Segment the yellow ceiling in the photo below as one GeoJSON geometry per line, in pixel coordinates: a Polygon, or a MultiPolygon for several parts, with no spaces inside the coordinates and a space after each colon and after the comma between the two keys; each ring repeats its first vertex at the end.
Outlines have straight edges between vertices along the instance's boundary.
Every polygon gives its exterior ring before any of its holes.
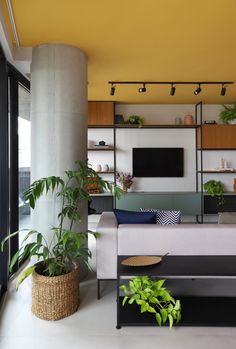
{"type": "Polygon", "coordinates": [[[177,86],[176,93],[173,97],[169,95],[169,86],[147,86],[148,92],[141,94],[137,92],[138,86],[118,86],[114,97],[110,96],[107,82],[111,80],[182,81],[236,81],[236,22],[235,18],[236,10],[236,0],[104,0],[12,0],[13,9],[21,46],[32,46],[44,43],[65,43],[77,46],[84,50],[88,56],[88,91],[90,100],[114,100],[126,103],[194,103],[202,100],[208,103],[228,103],[236,100],[236,84],[229,86],[225,97],[219,96],[220,87],[212,86],[203,87],[203,92],[198,96],[193,95],[194,86],[177,86]]]}

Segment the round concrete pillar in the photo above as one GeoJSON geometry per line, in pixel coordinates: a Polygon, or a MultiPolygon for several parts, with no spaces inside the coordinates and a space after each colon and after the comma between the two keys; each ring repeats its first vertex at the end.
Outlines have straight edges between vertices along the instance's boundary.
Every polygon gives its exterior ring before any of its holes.
{"type": "MultiPolygon", "coordinates": [[[[35,47],[33,51],[31,69],[31,132],[32,136],[31,171],[31,182],[40,178],[53,175],[58,176],[65,177],[65,170],[75,168],[75,161],[81,159],[86,159],[87,155],[87,60],[86,56],[79,48],[62,44],[46,44],[35,47]]],[[[56,201],[54,196],[46,195],[37,202],[36,207],[32,212],[32,228],[47,234],[48,240],[50,236],[50,226],[57,225],[57,215],[59,203],[56,201]]],[[[82,218],[82,223],[78,226],[78,231],[83,231],[87,229],[87,203],[81,206],[82,218]]]]}

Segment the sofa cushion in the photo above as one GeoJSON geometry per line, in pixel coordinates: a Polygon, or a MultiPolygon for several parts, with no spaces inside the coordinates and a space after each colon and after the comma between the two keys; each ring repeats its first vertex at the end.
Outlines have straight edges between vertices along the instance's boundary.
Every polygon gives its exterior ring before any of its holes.
{"type": "Polygon", "coordinates": [[[235,224],[236,222],[236,212],[221,212],[220,214],[219,212],[218,220],[218,224],[235,224]]]}
{"type": "Polygon", "coordinates": [[[156,212],[156,224],[162,224],[160,225],[171,224],[180,224],[181,222],[181,211],[169,210],[168,210],[148,209],[140,208],[141,212],[156,212]]]}
{"type": "Polygon", "coordinates": [[[156,212],[140,212],[130,211],[118,209],[115,209],[113,210],[117,220],[118,224],[154,224],[156,221],[156,212]]]}

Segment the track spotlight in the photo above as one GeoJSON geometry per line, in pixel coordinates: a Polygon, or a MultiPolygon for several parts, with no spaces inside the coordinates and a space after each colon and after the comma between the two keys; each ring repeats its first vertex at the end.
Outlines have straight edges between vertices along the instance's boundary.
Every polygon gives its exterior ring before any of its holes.
{"type": "Polygon", "coordinates": [[[171,84],[170,95],[173,96],[174,96],[176,89],[173,83],[171,84]]]}
{"type": "Polygon", "coordinates": [[[222,84],[221,92],[221,96],[225,96],[226,92],[226,86],[225,88],[224,84],[222,84]]]}
{"type": "Polygon", "coordinates": [[[197,95],[202,91],[199,83],[199,86],[194,92],[195,95],[197,95]]]}
{"type": "Polygon", "coordinates": [[[112,97],[115,93],[115,86],[112,84],[110,92],[110,94],[112,97]]]}
{"type": "Polygon", "coordinates": [[[138,92],[142,93],[147,91],[146,90],[145,84],[144,82],[143,87],[139,88],[138,87],[138,92]]]}

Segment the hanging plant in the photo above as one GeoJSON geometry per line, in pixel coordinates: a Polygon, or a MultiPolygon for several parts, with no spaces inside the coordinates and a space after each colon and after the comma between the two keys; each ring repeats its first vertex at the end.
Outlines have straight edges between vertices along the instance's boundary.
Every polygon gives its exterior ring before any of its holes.
{"type": "Polygon", "coordinates": [[[170,329],[173,326],[174,322],[178,323],[181,318],[181,305],[179,300],[175,300],[171,295],[169,290],[164,287],[165,280],[154,280],[147,276],[136,276],[129,281],[129,286],[121,285],[120,287],[123,291],[125,295],[122,305],[124,306],[127,302],[130,306],[135,302],[140,308],[140,313],[146,313],[144,312],[152,313],[158,325],[160,326],[168,321],[170,329]]]}

